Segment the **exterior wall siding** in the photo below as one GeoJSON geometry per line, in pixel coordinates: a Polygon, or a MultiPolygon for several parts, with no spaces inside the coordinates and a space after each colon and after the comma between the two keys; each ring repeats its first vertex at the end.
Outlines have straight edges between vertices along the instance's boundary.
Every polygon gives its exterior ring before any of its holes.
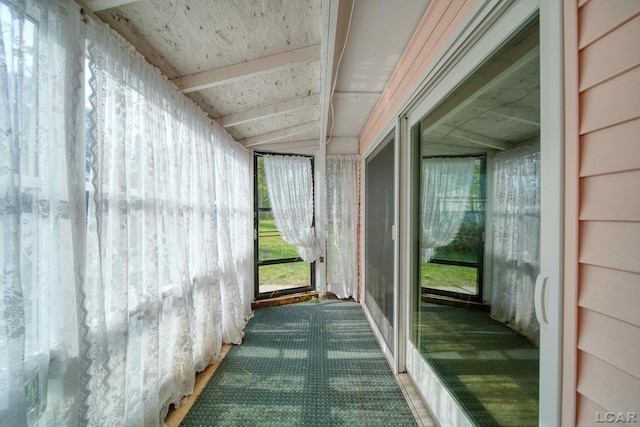
{"type": "Polygon", "coordinates": [[[566,0],[565,5],[565,39],[568,128],[566,170],[578,176],[567,176],[567,183],[576,182],[577,189],[566,188],[568,213],[577,208],[575,218],[567,217],[566,228],[577,230],[575,242],[566,241],[566,270],[577,270],[575,276],[565,275],[566,298],[569,305],[565,305],[566,338],[573,338],[573,348],[565,347],[567,359],[574,361],[573,365],[566,363],[563,368],[575,370],[565,374],[564,414],[563,425],[597,425],[606,422],[606,413],[621,414],[636,413],[640,422],[640,316],[637,306],[640,300],[640,166],[640,0],[566,0]],[[576,135],[570,135],[574,118],[576,135]],[[576,200],[577,207],[570,206],[576,200]]]}

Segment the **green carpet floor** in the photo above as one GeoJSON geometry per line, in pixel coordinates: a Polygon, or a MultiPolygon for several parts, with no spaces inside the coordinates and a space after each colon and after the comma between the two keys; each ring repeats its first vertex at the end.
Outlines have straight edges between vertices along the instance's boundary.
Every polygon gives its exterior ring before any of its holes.
{"type": "Polygon", "coordinates": [[[257,310],[254,317],[248,324],[242,345],[232,347],[181,424],[181,426],[377,426],[416,426],[415,420],[379,347],[359,304],[341,301],[323,301],[318,303],[310,302],[257,310]]]}
{"type": "Polygon", "coordinates": [[[538,397],[539,349],[534,345],[505,325],[491,319],[487,313],[433,304],[423,303],[420,310],[419,329],[420,351],[466,413],[471,421],[480,427],[503,426],[538,426],[538,397]]]}

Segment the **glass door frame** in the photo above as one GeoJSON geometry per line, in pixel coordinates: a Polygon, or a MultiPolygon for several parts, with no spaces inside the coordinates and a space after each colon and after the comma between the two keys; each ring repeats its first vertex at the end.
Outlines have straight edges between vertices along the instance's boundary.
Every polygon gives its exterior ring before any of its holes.
{"type": "Polygon", "coordinates": [[[412,287],[417,279],[418,256],[415,250],[417,226],[414,216],[417,190],[414,180],[417,160],[411,129],[431,111],[486,59],[496,51],[514,35],[535,15],[539,15],[540,79],[541,109],[540,114],[541,184],[541,204],[545,206],[541,216],[541,244],[540,275],[535,289],[537,315],[541,323],[540,342],[540,386],[539,425],[560,426],[563,375],[571,376],[562,372],[563,334],[563,237],[564,203],[562,191],[558,191],[558,183],[564,183],[563,44],[562,30],[563,26],[562,2],[512,2],[501,3],[497,0],[488,0],[477,5],[458,38],[446,50],[418,87],[414,90],[400,112],[402,127],[401,173],[400,182],[405,190],[400,200],[401,252],[400,278],[406,291],[403,296],[404,335],[400,337],[406,352],[404,363],[406,370],[436,417],[442,420],[465,415],[456,411],[456,401],[444,402],[433,398],[434,394],[443,397],[448,394],[433,371],[421,357],[411,341],[411,319],[414,300],[412,287]]]}
{"type": "MultiPolygon", "coordinates": [[[[306,286],[302,286],[284,289],[273,292],[264,292],[260,293],[259,270],[260,266],[265,266],[283,264],[298,262],[303,262],[302,257],[294,257],[277,259],[260,261],[259,242],[260,237],[259,228],[259,213],[264,212],[271,211],[271,208],[263,208],[259,207],[258,175],[258,159],[266,154],[288,156],[296,156],[309,158],[311,162],[312,190],[315,193],[314,157],[309,155],[276,153],[253,151],[253,161],[254,183],[253,181],[254,196],[254,291],[255,299],[257,300],[303,292],[307,292],[315,290],[316,284],[316,262],[310,263],[310,284],[306,286]]],[[[313,209],[313,216],[312,227],[315,227],[315,203],[313,209]]],[[[313,201],[316,194],[312,194],[313,201]]]]}

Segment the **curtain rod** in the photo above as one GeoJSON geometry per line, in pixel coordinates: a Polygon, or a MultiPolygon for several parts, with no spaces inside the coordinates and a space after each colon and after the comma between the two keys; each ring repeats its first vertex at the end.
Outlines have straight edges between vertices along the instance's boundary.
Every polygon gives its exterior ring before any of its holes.
{"type": "Polygon", "coordinates": [[[280,153],[270,152],[258,151],[254,151],[253,154],[259,157],[263,157],[265,155],[270,155],[291,156],[295,156],[302,157],[313,158],[316,156],[312,155],[303,154],[287,153],[280,153]]]}

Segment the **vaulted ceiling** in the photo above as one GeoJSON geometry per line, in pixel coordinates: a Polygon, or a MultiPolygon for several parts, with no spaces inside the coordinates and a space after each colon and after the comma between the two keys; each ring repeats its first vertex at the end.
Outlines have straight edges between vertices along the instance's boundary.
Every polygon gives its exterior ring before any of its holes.
{"type": "Polygon", "coordinates": [[[323,142],[331,141],[327,147],[330,152],[356,152],[358,136],[384,88],[429,2],[424,0],[404,0],[400,2],[380,0],[77,0],[97,19],[105,22],[130,42],[181,90],[222,126],[242,145],[265,151],[314,151],[323,142]]]}

